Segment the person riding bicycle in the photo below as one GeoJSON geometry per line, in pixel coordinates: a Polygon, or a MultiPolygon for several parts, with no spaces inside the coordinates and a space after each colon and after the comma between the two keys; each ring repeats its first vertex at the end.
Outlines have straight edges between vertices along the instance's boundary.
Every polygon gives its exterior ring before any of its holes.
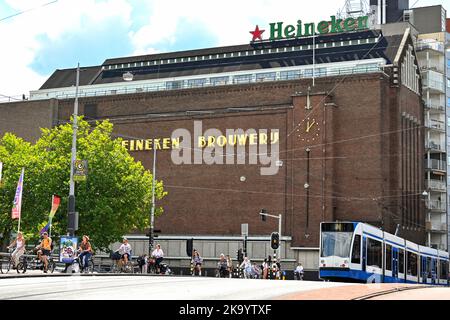
{"type": "Polygon", "coordinates": [[[87,272],[88,270],[88,262],[92,255],[92,249],[91,245],[89,241],[90,240],[88,236],[87,235],[83,235],[82,241],[80,244],[78,251],[80,252],[79,257],[81,263],[82,263],[84,271],[87,272]]]}
{"type": "Polygon", "coordinates": [[[155,264],[156,272],[159,273],[160,273],[160,265],[163,260],[164,253],[162,249],[161,248],[160,244],[156,244],[156,249],[152,252],[152,256],[155,260],[155,264]]]}
{"type": "Polygon", "coordinates": [[[227,260],[224,254],[222,253],[220,256],[220,261],[219,259],[218,266],[219,276],[222,277],[227,277],[228,273],[228,265],[227,260]]]}
{"type": "Polygon", "coordinates": [[[50,255],[51,251],[52,239],[49,237],[47,232],[43,232],[43,238],[40,244],[35,248],[39,250],[37,251],[38,259],[42,261],[44,265],[44,270],[43,268],[44,273],[47,273],[48,265],[48,258],[50,255]]]}
{"type": "Polygon", "coordinates": [[[298,263],[298,264],[294,272],[294,279],[299,280],[303,280],[304,270],[304,269],[301,263],[298,263]]]}
{"type": "Polygon", "coordinates": [[[252,269],[252,265],[250,259],[246,256],[245,255],[244,260],[239,267],[244,270],[244,278],[246,279],[251,278],[252,269]]]}
{"type": "Polygon", "coordinates": [[[11,255],[13,260],[14,264],[13,268],[18,266],[19,261],[20,257],[24,254],[25,250],[25,240],[22,233],[18,232],[16,239],[6,248],[9,249],[15,246],[15,249],[11,255]]]}
{"type": "Polygon", "coordinates": [[[127,265],[129,258],[130,260],[131,254],[131,250],[132,250],[131,246],[128,242],[128,239],[124,237],[122,245],[120,246],[118,251],[121,256],[121,258],[123,261],[124,265],[127,265]]]}
{"type": "Polygon", "coordinates": [[[194,269],[192,274],[194,277],[196,270],[198,271],[198,275],[201,276],[201,268],[203,260],[196,249],[194,249],[193,254],[192,261],[190,262],[194,265],[194,269]]]}

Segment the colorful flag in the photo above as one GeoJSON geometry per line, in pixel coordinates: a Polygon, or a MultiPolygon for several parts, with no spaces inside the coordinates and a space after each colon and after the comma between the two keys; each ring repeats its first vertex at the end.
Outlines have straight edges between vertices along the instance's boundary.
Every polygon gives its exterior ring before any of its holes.
{"type": "Polygon", "coordinates": [[[57,195],[53,195],[52,198],[52,207],[49,216],[50,221],[54,216],[60,204],[61,198],[57,195]]]}
{"type": "Polygon", "coordinates": [[[12,213],[12,219],[19,219],[20,221],[21,213],[22,193],[23,185],[24,172],[24,168],[22,168],[22,172],[19,179],[13,204],[12,213]]]}
{"type": "Polygon", "coordinates": [[[51,224],[51,221],[50,221],[41,229],[40,234],[41,236],[44,232],[48,232],[49,229],[51,224]]]}

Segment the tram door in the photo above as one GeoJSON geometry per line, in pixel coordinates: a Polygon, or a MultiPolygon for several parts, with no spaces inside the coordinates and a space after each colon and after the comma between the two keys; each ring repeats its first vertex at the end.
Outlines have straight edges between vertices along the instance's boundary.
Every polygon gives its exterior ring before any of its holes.
{"type": "Polygon", "coordinates": [[[363,236],[362,251],[362,271],[366,271],[366,267],[367,251],[367,238],[363,236]]]}
{"type": "Polygon", "coordinates": [[[422,283],[427,283],[428,272],[427,269],[427,258],[422,256],[421,257],[421,265],[422,283]]]}
{"type": "Polygon", "coordinates": [[[392,250],[392,277],[394,278],[398,278],[398,248],[393,247],[392,250]]]}

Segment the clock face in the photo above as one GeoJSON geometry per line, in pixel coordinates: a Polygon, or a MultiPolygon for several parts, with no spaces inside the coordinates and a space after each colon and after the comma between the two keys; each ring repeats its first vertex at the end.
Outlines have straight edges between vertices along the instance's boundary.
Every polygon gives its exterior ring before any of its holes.
{"type": "Polygon", "coordinates": [[[298,136],[302,138],[302,141],[309,142],[314,142],[319,140],[320,129],[318,121],[315,119],[309,117],[305,119],[305,123],[303,127],[303,133],[298,136]]]}

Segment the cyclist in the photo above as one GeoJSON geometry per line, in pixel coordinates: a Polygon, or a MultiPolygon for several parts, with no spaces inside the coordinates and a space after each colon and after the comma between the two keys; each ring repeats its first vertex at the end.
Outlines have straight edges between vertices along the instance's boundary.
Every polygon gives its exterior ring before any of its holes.
{"type": "Polygon", "coordinates": [[[196,271],[198,271],[198,275],[201,276],[201,268],[203,260],[199,254],[197,250],[194,249],[193,253],[192,262],[190,262],[194,265],[194,269],[192,275],[195,276],[196,271]]]}
{"type": "Polygon", "coordinates": [[[44,265],[44,270],[43,268],[44,273],[47,273],[48,265],[48,258],[50,255],[51,251],[52,239],[49,237],[47,232],[43,232],[43,238],[40,244],[36,247],[38,256],[38,259],[42,261],[44,265]]]}
{"type": "Polygon", "coordinates": [[[251,278],[252,269],[252,265],[250,260],[247,256],[243,258],[245,259],[244,260],[239,267],[239,268],[243,269],[244,273],[245,280],[246,279],[251,278]]]}
{"type": "Polygon", "coordinates": [[[118,251],[121,256],[122,262],[123,260],[124,265],[127,265],[129,258],[130,260],[131,254],[131,250],[132,250],[131,246],[128,242],[127,238],[124,238],[123,241],[122,245],[120,246],[118,251]]]}
{"type": "Polygon", "coordinates": [[[18,232],[16,239],[6,248],[8,249],[15,246],[15,249],[11,255],[13,260],[14,264],[13,268],[17,267],[20,257],[24,254],[25,248],[25,240],[22,233],[18,232]]]}
{"type": "Polygon", "coordinates": [[[88,273],[88,262],[92,255],[92,249],[91,245],[89,241],[90,240],[88,236],[87,235],[83,235],[82,242],[80,243],[79,250],[80,254],[79,255],[80,262],[82,263],[84,271],[88,273]]]}
{"type": "Polygon", "coordinates": [[[152,256],[155,260],[155,264],[156,272],[159,273],[160,273],[160,265],[163,260],[163,258],[164,254],[162,249],[161,248],[160,244],[156,244],[156,249],[152,252],[152,256]]]}

